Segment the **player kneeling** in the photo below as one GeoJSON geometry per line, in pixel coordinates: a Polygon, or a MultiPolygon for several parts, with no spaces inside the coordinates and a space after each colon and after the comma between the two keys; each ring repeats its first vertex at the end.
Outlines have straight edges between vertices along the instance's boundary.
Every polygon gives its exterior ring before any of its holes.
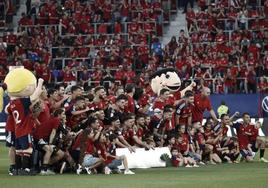
{"type": "Polygon", "coordinates": [[[55,138],[57,130],[61,124],[61,122],[65,120],[66,118],[65,113],[63,109],[59,109],[55,111],[53,115],[55,117],[52,117],[47,121],[37,126],[37,127],[34,133],[34,137],[37,143],[38,149],[43,152],[45,152],[43,158],[41,170],[40,174],[43,175],[51,175],[55,174],[54,172],[48,169],[49,165],[51,165],[61,160],[64,156],[64,152],[59,149],[54,145],[53,146],[53,142],[55,138]]]}
{"type": "Polygon", "coordinates": [[[118,167],[122,165],[122,162],[125,169],[124,174],[127,174],[129,175],[136,174],[130,170],[129,170],[126,156],[122,155],[123,156],[116,156],[115,152],[116,150],[116,136],[113,134],[105,136],[104,134],[101,134],[96,145],[98,155],[104,162],[106,166],[105,165],[104,172],[105,174],[116,173],[121,173],[120,169],[118,167]]]}
{"type": "MultiPolygon", "coordinates": [[[[92,128],[87,128],[81,132],[76,138],[73,144],[72,148],[71,155],[75,162],[77,162],[78,166],[76,172],[78,175],[81,174],[84,169],[86,170],[88,174],[91,174],[93,169],[94,171],[96,168],[101,166],[104,162],[103,160],[97,157],[94,156],[96,156],[94,143],[100,135],[101,130],[102,129],[98,130],[95,134],[92,128]]],[[[95,123],[96,119],[94,119],[90,124],[95,123]]]]}
{"type": "Polygon", "coordinates": [[[252,152],[250,153],[253,153],[253,158],[256,152],[258,152],[259,149],[260,151],[260,159],[258,159],[262,162],[268,163],[268,160],[264,158],[265,148],[266,143],[265,142],[265,137],[261,137],[258,132],[262,125],[260,122],[256,122],[256,123],[254,126],[253,124],[250,130],[249,129],[250,134],[249,138],[250,142],[248,145],[248,150],[252,152]]]}

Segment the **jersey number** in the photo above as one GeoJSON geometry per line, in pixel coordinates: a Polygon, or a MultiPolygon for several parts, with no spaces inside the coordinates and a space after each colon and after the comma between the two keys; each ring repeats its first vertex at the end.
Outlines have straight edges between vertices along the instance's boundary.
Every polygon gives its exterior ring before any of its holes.
{"type": "Polygon", "coordinates": [[[16,110],[12,112],[13,116],[14,119],[16,124],[18,124],[22,121],[19,119],[19,112],[16,110]]]}

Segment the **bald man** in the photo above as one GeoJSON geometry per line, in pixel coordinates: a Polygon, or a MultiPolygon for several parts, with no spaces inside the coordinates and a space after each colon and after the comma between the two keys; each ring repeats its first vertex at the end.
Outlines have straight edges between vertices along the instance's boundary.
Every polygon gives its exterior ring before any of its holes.
{"type": "Polygon", "coordinates": [[[195,123],[199,122],[202,123],[203,117],[203,115],[206,110],[209,111],[210,114],[212,118],[216,121],[217,121],[217,118],[215,113],[213,109],[212,108],[211,103],[209,97],[209,96],[211,92],[209,88],[207,87],[203,87],[201,91],[201,93],[195,94],[194,99],[194,105],[192,111],[193,115],[192,113],[193,121],[191,122],[195,123]]]}

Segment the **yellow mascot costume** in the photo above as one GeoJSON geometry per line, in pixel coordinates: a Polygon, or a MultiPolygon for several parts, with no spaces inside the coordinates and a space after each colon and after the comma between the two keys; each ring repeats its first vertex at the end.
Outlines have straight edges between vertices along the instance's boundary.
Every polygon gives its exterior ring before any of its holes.
{"type": "Polygon", "coordinates": [[[14,132],[15,136],[14,145],[16,150],[15,163],[15,167],[16,171],[13,175],[17,174],[22,175],[31,175],[30,166],[32,150],[32,136],[31,136],[34,125],[35,124],[33,116],[29,107],[38,100],[41,94],[43,85],[43,80],[39,79],[37,85],[37,80],[33,73],[27,69],[21,68],[17,68],[10,71],[6,76],[2,87],[0,87],[0,110],[3,111],[3,101],[4,89],[10,98],[10,102],[6,110],[13,119],[15,130],[14,132]]]}

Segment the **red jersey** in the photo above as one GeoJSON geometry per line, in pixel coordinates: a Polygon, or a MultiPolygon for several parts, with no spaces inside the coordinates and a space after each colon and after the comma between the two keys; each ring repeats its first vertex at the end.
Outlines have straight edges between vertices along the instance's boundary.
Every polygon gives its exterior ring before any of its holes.
{"type": "Polygon", "coordinates": [[[172,161],[171,161],[173,166],[175,167],[179,167],[180,162],[184,159],[181,159],[181,158],[174,156],[172,156],[172,161]]]}
{"type": "Polygon", "coordinates": [[[98,26],[98,33],[102,33],[103,34],[107,33],[107,25],[103,24],[100,24],[99,28],[98,26]]]}
{"type": "Polygon", "coordinates": [[[128,99],[128,103],[126,107],[125,108],[125,112],[130,113],[135,113],[135,102],[133,98],[134,97],[132,97],[129,95],[127,95],[128,99]]]}
{"type": "Polygon", "coordinates": [[[193,23],[193,22],[195,18],[195,12],[194,11],[190,11],[186,13],[186,19],[188,23],[193,23]]]}
{"type": "Polygon", "coordinates": [[[92,79],[95,81],[100,81],[102,78],[102,72],[97,70],[98,71],[94,71],[92,75],[92,79]]]}
{"type": "Polygon", "coordinates": [[[210,111],[211,109],[212,111],[211,103],[208,97],[203,98],[201,95],[202,94],[196,94],[194,97],[194,104],[192,108],[193,116],[193,122],[200,122],[202,123],[203,118],[203,114],[205,111],[206,110],[210,111]]]}
{"type": "Polygon", "coordinates": [[[6,123],[5,130],[7,131],[14,132],[15,130],[15,122],[9,107],[10,107],[10,102],[7,106],[7,111],[8,113],[6,123]]]}
{"type": "Polygon", "coordinates": [[[34,69],[33,68],[33,64],[30,60],[26,59],[25,59],[22,63],[25,69],[27,69],[33,71],[34,69]]]}
{"type": "Polygon", "coordinates": [[[166,105],[165,101],[162,101],[161,99],[157,99],[154,101],[153,108],[154,109],[158,109],[163,110],[165,105],[166,105]]]}
{"type": "Polygon", "coordinates": [[[139,98],[139,99],[138,103],[140,107],[144,107],[148,105],[149,105],[149,100],[150,96],[146,94],[145,94],[143,95],[139,98]]]}
{"type": "Polygon", "coordinates": [[[206,141],[213,138],[214,136],[214,132],[211,130],[205,130],[204,135],[204,137],[206,141]]]}
{"type": "Polygon", "coordinates": [[[34,132],[34,134],[33,134],[35,139],[43,139],[47,141],[48,141],[48,140],[53,129],[58,129],[59,125],[60,127],[60,123],[61,123],[59,118],[54,117],[52,118],[47,121],[42,123],[38,126],[36,128],[34,132]]]}
{"type": "Polygon", "coordinates": [[[114,28],[114,33],[116,34],[121,33],[122,29],[121,24],[119,23],[115,23],[114,28]]]}
{"type": "Polygon", "coordinates": [[[72,129],[76,128],[81,122],[87,118],[87,113],[85,112],[77,115],[73,115],[72,112],[76,111],[85,110],[83,109],[78,109],[74,107],[76,106],[72,106],[71,108],[66,111],[67,119],[67,126],[71,128],[72,129]]]}
{"type": "Polygon", "coordinates": [[[12,100],[11,99],[10,104],[8,111],[9,111],[12,113],[15,123],[15,134],[16,138],[19,138],[26,135],[31,134],[35,125],[34,120],[30,111],[30,107],[31,103],[30,98],[21,98],[19,99],[12,100]]]}
{"type": "Polygon", "coordinates": [[[128,30],[129,28],[129,32],[132,33],[137,33],[139,29],[139,27],[138,23],[133,22],[133,23],[130,24],[128,30]]]}
{"type": "Polygon", "coordinates": [[[93,140],[89,139],[88,138],[86,145],[87,145],[86,150],[86,154],[91,154],[92,156],[95,152],[95,149],[93,140]]]}
{"type": "MultiPolygon", "coordinates": [[[[5,70],[0,68],[0,79],[3,80],[4,80],[6,73],[6,71],[5,70]]],[[[1,64],[1,60],[0,62],[1,64]]]]}
{"type": "Polygon", "coordinates": [[[175,116],[173,112],[172,117],[173,118],[169,121],[165,121],[165,130],[167,131],[171,131],[175,129],[175,116]]]}
{"type": "Polygon", "coordinates": [[[175,65],[177,69],[178,70],[182,70],[183,66],[186,64],[185,60],[178,60],[180,59],[176,60],[175,65]]]}
{"type": "Polygon", "coordinates": [[[142,139],[144,135],[144,131],[142,127],[139,127],[137,130],[136,134],[138,138],[142,140],[142,139]]]}
{"type": "Polygon", "coordinates": [[[7,117],[6,126],[5,125],[5,129],[8,133],[10,131],[11,132],[15,132],[15,122],[13,116],[9,114],[7,117]]]}
{"type": "Polygon", "coordinates": [[[0,59],[6,60],[7,56],[7,52],[6,51],[1,49],[0,52],[0,59]]]}
{"type": "Polygon", "coordinates": [[[183,134],[182,137],[182,142],[178,144],[179,150],[180,148],[181,153],[185,153],[183,152],[187,151],[189,143],[189,136],[187,134],[183,134]]]}
{"type": "Polygon", "coordinates": [[[78,134],[74,141],[72,145],[72,150],[80,150],[80,147],[81,137],[83,133],[82,131],[80,134],[78,134]]]}
{"type": "Polygon", "coordinates": [[[7,38],[7,43],[10,45],[15,45],[17,40],[17,36],[13,34],[9,35],[5,38],[7,38]]]}
{"type": "Polygon", "coordinates": [[[127,80],[127,83],[133,83],[133,79],[134,79],[136,75],[134,71],[129,71],[125,72],[124,76],[127,80]]]}
{"type": "Polygon", "coordinates": [[[196,135],[196,139],[199,145],[204,144],[205,144],[205,140],[204,135],[200,132],[199,131],[196,135]]]}
{"type": "Polygon", "coordinates": [[[227,137],[228,127],[224,126],[223,128],[222,126],[222,133],[223,137],[227,137]]]}
{"type": "Polygon", "coordinates": [[[96,145],[95,143],[95,145],[98,155],[104,159],[105,164],[107,164],[111,163],[114,159],[113,157],[107,156],[108,151],[107,153],[107,151],[108,149],[106,144],[97,143],[96,145]]]}
{"type": "Polygon", "coordinates": [[[76,76],[74,72],[70,71],[64,71],[63,74],[63,78],[64,82],[68,82],[75,81],[76,80],[76,76]]]}
{"type": "Polygon", "coordinates": [[[131,146],[135,145],[133,138],[136,134],[136,132],[132,129],[127,129],[129,130],[124,130],[122,134],[122,135],[127,142],[131,145],[133,145],[131,146]]]}
{"type": "Polygon", "coordinates": [[[182,101],[177,105],[176,110],[176,115],[179,116],[179,124],[182,125],[188,125],[188,118],[192,117],[192,108],[190,104],[187,104],[184,100],[182,101]]]}
{"type": "Polygon", "coordinates": [[[129,15],[129,6],[127,2],[128,1],[125,1],[122,6],[121,11],[121,15],[125,17],[128,17],[129,15]]]}
{"type": "Polygon", "coordinates": [[[249,131],[252,135],[249,137],[250,141],[251,142],[256,142],[258,135],[259,137],[258,128],[256,128],[253,124],[251,128],[249,131]]]}
{"type": "Polygon", "coordinates": [[[103,110],[107,108],[108,103],[109,102],[103,99],[102,100],[98,102],[94,102],[94,108],[97,109],[95,108],[102,109],[103,110]]]}
{"type": "Polygon", "coordinates": [[[180,91],[176,91],[178,92],[172,93],[172,94],[168,99],[166,102],[166,104],[173,105],[174,106],[175,101],[180,100],[181,99],[181,95],[180,91]]]}
{"type": "Polygon", "coordinates": [[[248,145],[250,140],[249,141],[249,136],[245,133],[250,133],[251,127],[252,126],[254,125],[245,125],[241,123],[238,122],[233,125],[234,128],[236,128],[238,140],[240,150],[247,149],[248,145]]]}
{"type": "MultiPolygon", "coordinates": [[[[88,138],[85,144],[86,144],[86,149],[85,153],[88,154],[94,155],[93,154],[95,153],[95,149],[93,140],[89,139],[88,138]]],[[[81,132],[76,138],[73,145],[72,146],[72,150],[80,150],[81,139],[83,134],[83,132],[81,132]]]]}
{"type": "Polygon", "coordinates": [[[39,122],[42,123],[48,121],[50,118],[50,110],[49,106],[47,102],[44,102],[42,106],[42,108],[43,106],[42,111],[38,117],[39,122]]]}

